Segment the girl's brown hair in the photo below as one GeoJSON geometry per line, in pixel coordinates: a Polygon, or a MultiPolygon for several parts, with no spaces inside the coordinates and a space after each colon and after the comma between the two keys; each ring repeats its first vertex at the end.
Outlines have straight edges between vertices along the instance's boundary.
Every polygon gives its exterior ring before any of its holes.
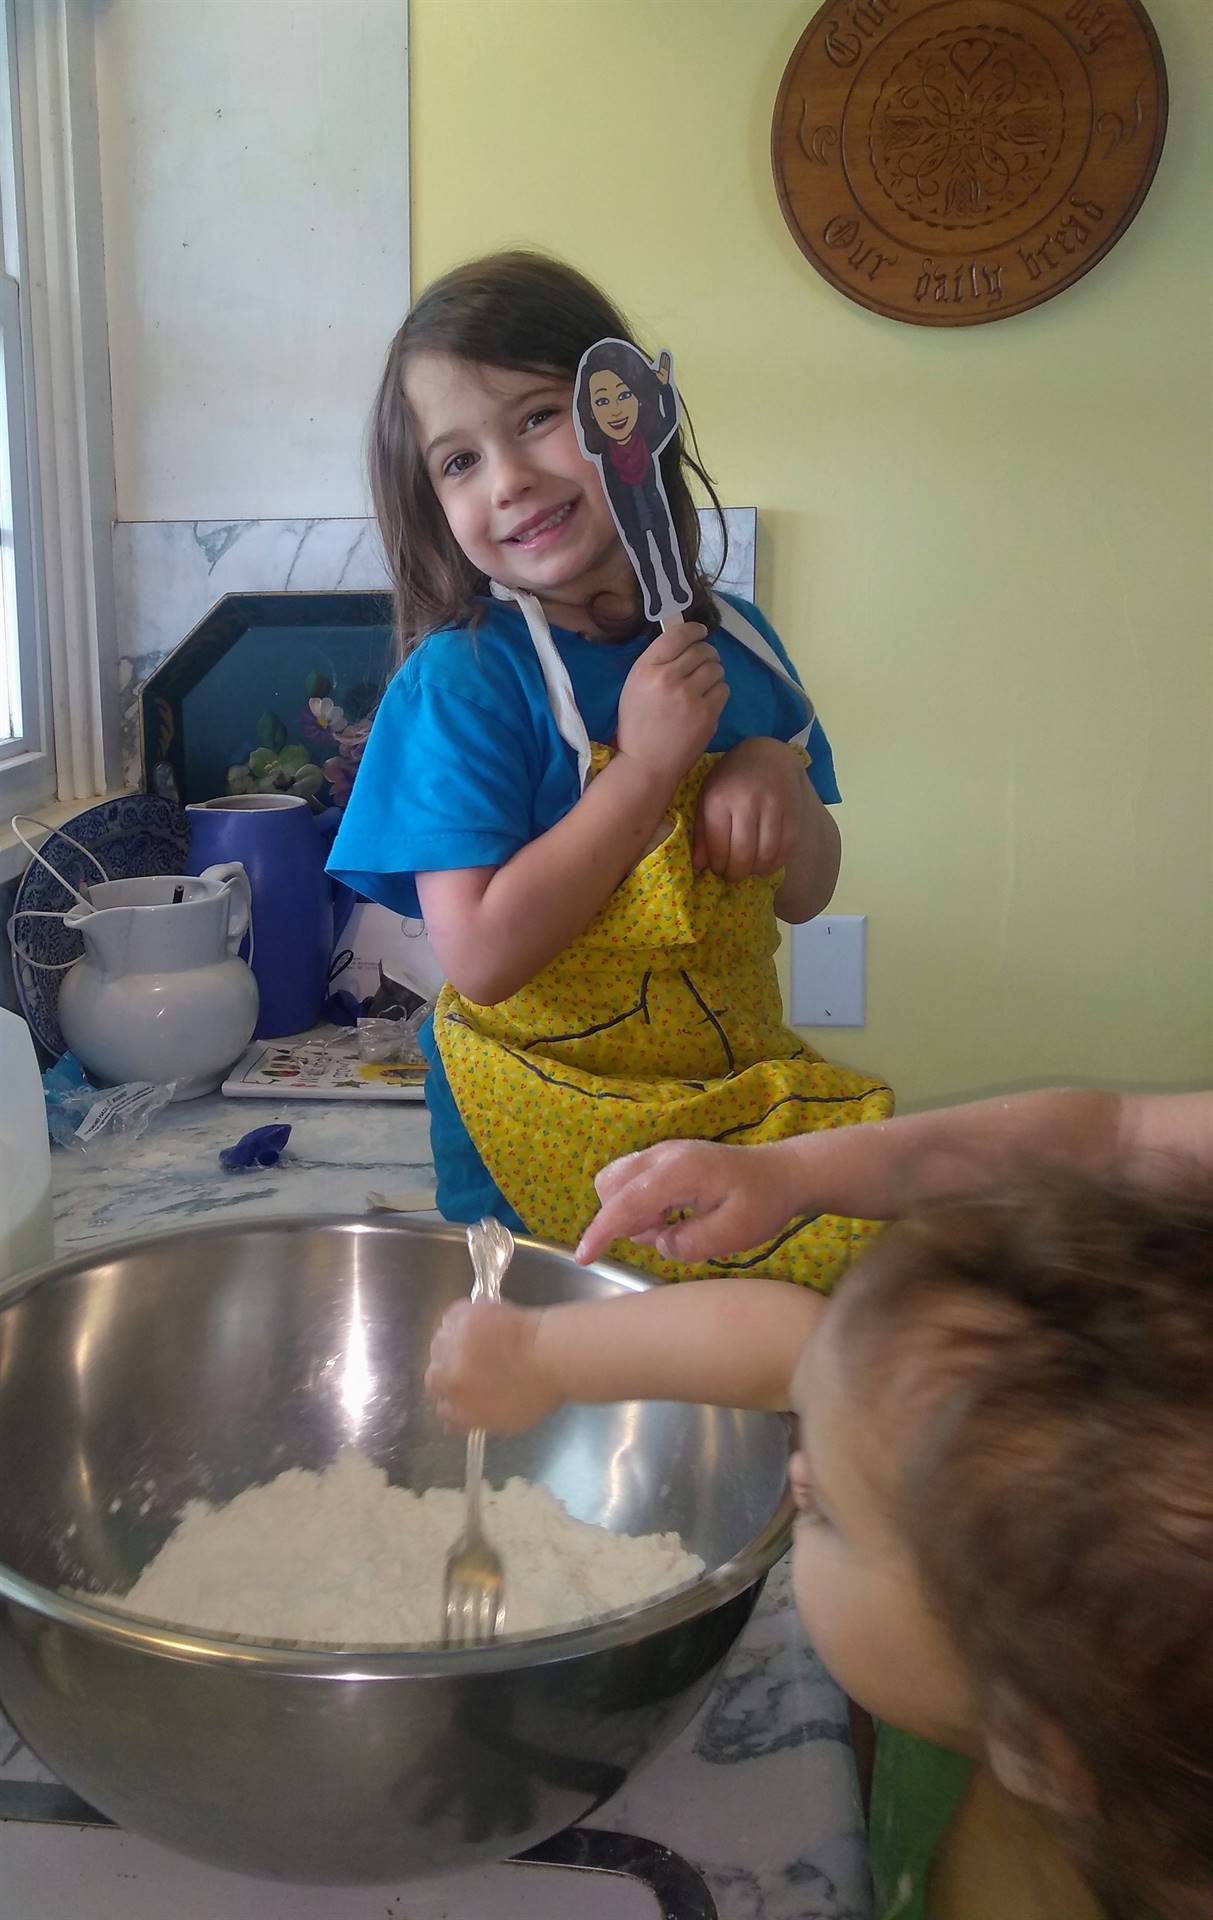
{"type": "MultiPolygon", "coordinates": [[[[471,565],[451,534],[427,472],[404,392],[404,372],[412,354],[436,351],[478,364],[520,371],[563,374],[572,382],[584,351],[605,336],[635,341],[624,318],[595,285],[569,266],[536,252],[510,251],[468,262],[434,283],[419,297],[390,345],[370,424],[369,465],[372,494],[392,583],[398,639],[403,653],[428,631],[469,620],[476,597],[488,591],[488,579],[471,565]]],[[[686,418],[692,452],[679,429],[660,455],[662,476],[693,601],[686,615],[712,629],[718,624],[709,581],[700,568],[700,524],[687,477],[695,474],[718,514],[723,544],[727,541],[722,511],[710,478],[699,460],[693,430],[686,418]]]]}
{"type": "Polygon", "coordinates": [[[894,1508],[908,1528],[925,1584],[977,1684],[988,1725],[1006,1724],[1007,1701],[1023,1704],[1025,1734],[1046,1720],[1060,1732],[1091,1785],[1091,1809],[1069,1823],[1078,1862],[1111,1911],[1175,1917],[1213,1912],[1213,1192],[1181,1172],[1169,1192],[1043,1173],[995,1199],[943,1205],[893,1229],[846,1283],[839,1300],[844,1355],[863,1370],[864,1390],[893,1446],[894,1508]]]}

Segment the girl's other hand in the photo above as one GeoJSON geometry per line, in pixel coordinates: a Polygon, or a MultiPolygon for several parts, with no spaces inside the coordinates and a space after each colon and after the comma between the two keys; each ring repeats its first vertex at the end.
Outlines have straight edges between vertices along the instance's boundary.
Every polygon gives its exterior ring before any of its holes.
{"type": "Polygon", "coordinates": [[[665,1258],[693,1261],[750,1249],[774,1237],[798,1211],[794,1163],[789,1169],[778,1147],[733,1147],[710,1142],[672,1141],[623,1157],[604,1168],[594,1182],[603,1205],[577,1246],[575,1258],[584,1266],[599,1256],[615,1238],[652,1246],[665,1258]],[[685,1212],[687,1219],[670,1219],[685,1212]]]}
{"type": "Polygon", "coordinates": [[[477,1427],[493,1432],[508,1433],[522,1431],[554,1413],[564,1401],[544,1374],[535,1345],[542,1313],[508,1304],[463,1300],[450,1306],[433,1340],[425,1383],[440,1419],[449,1429],[465,1432],[477,1427]]]}
{"type": "Polygon", "coordinates": [[[806,777],[802,759],[787,743],[768,737],[756,737],[741,742],[722,757],[704,782],[700,794],[693,851],[693,863],[731,881],[772,874],[789,865],[797,853],[804,827],[806,777]]]}
{"type": "Polygon", "coordinates": [[[729,696],[722,663],[702,624],[679,622],[657,636],[634,664],[624,683],[618,710],[617,739],[620,753],[670,782],[671,791],[707,748],[729,696]]]}

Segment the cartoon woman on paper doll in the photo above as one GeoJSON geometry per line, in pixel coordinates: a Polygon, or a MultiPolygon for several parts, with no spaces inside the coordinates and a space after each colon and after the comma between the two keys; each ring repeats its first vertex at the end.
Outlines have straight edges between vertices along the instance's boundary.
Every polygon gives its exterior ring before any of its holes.
{"type": "Polygon", "coordinates": [[[654,366],[632,343],[610,338],[599,341],[582,356],[576,379],[574,417],[579,444],[585,457],[597,464],[611,512],[644,591],[649,619],[678,618],[693,598],[684,572],[658,458],[678,427],[679,408],[670,355],[663,351],[654,366]],[[654,547],[664,583],[654,562],[654,547]]]}

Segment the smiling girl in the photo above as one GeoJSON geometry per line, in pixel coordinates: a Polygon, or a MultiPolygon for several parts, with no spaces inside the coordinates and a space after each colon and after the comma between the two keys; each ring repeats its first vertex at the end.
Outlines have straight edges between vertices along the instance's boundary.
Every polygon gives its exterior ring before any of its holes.
{"type": "MultiPolygon", "coordinates": [[[[597,469],[580,450],[573,414],[574,381],[581,359],[599,339],[631,340],[621,315],[588,280],[542,256],[506,253],[457,269],[422,295],[391,344],[372,425],[372,481],[406,659],[382,702],[329,866],[352,887],[406,916],[420,913],[447,980],[429,1037],[427,1088],[441,1212],[464,1222],[486,1215],[572,1245],[595,1214],[594,1172],[621,1153],[675,1136],[753,1141],[886,1116],[893,1102],[882,1084],[826,1063],[784,1025],[774,962],[778,918],[801,922],[827,905],[837,880],[841,841],[828,807],[839,799],[828,741],[779,641],[752,605],[713,592],[699,565],[699,527],[687,471],[707,482],[676,427],[645,442],[671,515],[691,603],[659,633],[649,621],[597,469]]],[[[669,1279],[752,1267],[826,1287],[868,1223],[828,1218],[797,1221],[761,1248],[724,1261],[681,1263],[644,1249],[635,1257],[669,1279]]]]}

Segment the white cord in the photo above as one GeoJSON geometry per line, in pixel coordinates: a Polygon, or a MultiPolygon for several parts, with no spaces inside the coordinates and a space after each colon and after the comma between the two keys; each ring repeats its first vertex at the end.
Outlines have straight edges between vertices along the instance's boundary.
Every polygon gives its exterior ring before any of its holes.
{"type": "Polygon", "coordinates": [[[60,913],[28,909],[12,915],[6,923],[6,932],[13,951],[24,964],[37,970],[48,971],[66,971],[76,964],[77,956],[71,960],[59,963],[49,963],[36,960],[18,944],[15,933],[16,921],[21,918],[30,917],[54,919],[62,923],[64,916],[60,913]]]}
{"type": "MultiPolygon", "coordinates": [[[[34,861],[46,869],[67,892],[90,913],[96,911],[91,902],[57,871],[45,857],[27,840],[18,823],[23,820],[35,825],[49,836],[57,835],[92,864],[105,882],[111,877],[93,853],[60,828],[55,828],[34,816],[18,814],[13,816],[10,823],[13,832],[34,861]]],[[[62,925],[64,913],[47,910],[22,909],[12,914],[6,924],[6,932],[14,952],[23,963],[37,970],[66,972],[75,964],[75,959],[59,963],[38,962],[18,944],[14,928],[19,919],[33,917],[58,920],[62,925]]]]}
{"type": "Polygon", "coordinates": [[[10,824],[13,832],[31,857],[42,866],[89,912],[95,911],[88,899],[60,874],[26,838],[17,824],[19,820],[26,820],[43,830],[48,836],[56,834],[93,864],[104,882],[111,878],[101,862],[86,848],[61,829],[55,829],[33,816],[18,814],[12,817],[10,824]]]}

